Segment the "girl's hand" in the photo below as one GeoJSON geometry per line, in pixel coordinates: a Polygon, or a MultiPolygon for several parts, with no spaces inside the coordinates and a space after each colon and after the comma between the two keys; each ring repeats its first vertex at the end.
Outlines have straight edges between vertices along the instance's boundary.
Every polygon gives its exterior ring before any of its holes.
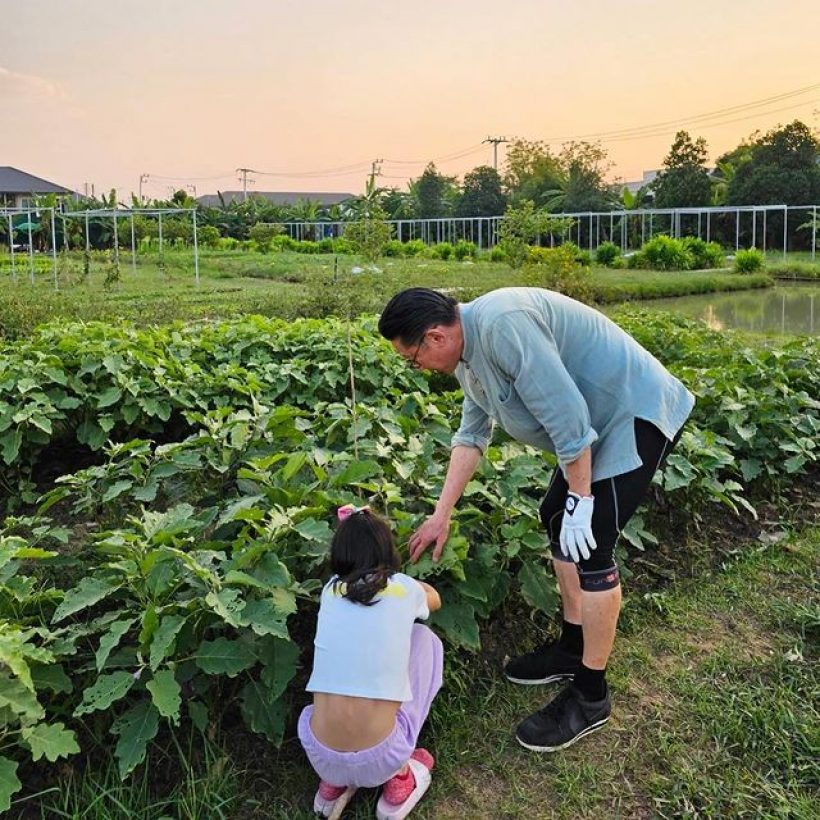
{"type": "Polygon", "coordinates": [[[415,563],[431,543],[435,542],[432,558],[434,562],[438,561],[448,537],[450,528],[450,515],[437,512],[428,518],[411,536],[408,543],[410,550],[410,560],[415,563]]]}

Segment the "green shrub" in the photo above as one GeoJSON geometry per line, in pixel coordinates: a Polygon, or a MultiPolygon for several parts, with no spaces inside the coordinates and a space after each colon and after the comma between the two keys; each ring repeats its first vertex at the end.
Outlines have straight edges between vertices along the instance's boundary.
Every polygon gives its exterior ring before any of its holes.
{"type": "Polygon", "coordinates": [[[500,246],[496,244],[490,251],[489,257],[491,262],[503,262],[507,261],[506,256],[504,249],[500,246]]]}
{"type": "Polygon", "coordinates": [[[215,249],[220,246],[220,237],[219,230],[214,226],[206,225],[197,229],[197,239],[200,245],[210,248],[215,249]]]}
{"type": "Polygon", "coordinates": [[[278,251],[286,251],[284,250],[292,251],[296,250],[298,243],[289,236],[287,235],[278,235],[273,238],[272,243],[273,248],[278,251]]]}
{"type": "Polygon", "coordinates": [[[613,267],[616,260],[621,259],[621,250],[620,246],[610,241],[602,242],[597,249],[595,258],[598,263],[607,267],[613,267]]]}
{"type": "Polygon", "coordinates": [[[453,251],[454,255],[457,260],[462,261],[469,258],[474,259],[477,255],[477,247],[475,243],[462,239],[456,242],[453,251]]]}
{"type": "Polygon", "coordinates": [[[219,242],[219,248],[225,250],[231,251],[238,250],[240,246],[240,241],[233,237],[222,237],[219,242]]]}
{"type": "Polygon", "coordinates": [[[318,253],[328,254],[334,252],[334,239],[328,237],[321,240],[317,243],[318,253]]]}
{"type": "Polygon", "coordinates": [[[453,247],[451,243],[447,242],[442,242],[432,246],[431,250],[432,252],[432,258],[446,260],[452,256],[453,252],[453,247]]]}
{"type": "Polygon", "coordinates": [[[681,245],[693,256],[693,262],[692,269],[702,270],[723,267],[725,264],[725,256],[723,250],[719,244],[715,242],[707,242],[697,237],[689,237],[682,238],[681,245]]]}
{"type": "Polygon", "coordinates": [[[282,226],[275,223],[262,223],[260,222],[255,224],[250,228],[249,233],[250,238],[255,244],[260,253],[267,253],[271,250],[273,239],[282,233],[282,226]]]}
{"type": "Polygon", "coordinates": [[[640,253],[640,264],[636,263],[636,266],[657,270],[690,270],[694,264],[694,258],[692,254],[684,245],[682,241],[665,235],[659,235],[646,242],[642,247],[640,253]]]}
{"type": "Polygon", "coordinates": [[[404,246],[403,255],[408,258],[417,256],[423,254],[427,247],[421,239],[414,239],[403,243],[404,246]]]}
{"type": "Polygon", "coordinates": [[[391,240],[385,244],[382,255],[386,257],[400,258],[404,256],[404,244],[397,240],[391,240]]]}
{"type": "Polygon", "coordinates": [[[751,273],[759,271],[764,267],[765,257],[761,251],[755,248],[741,249],[735,253],[734,268],[735,272],[742,273],[751,273]]]}
{"type": "Polygon", "coordinates": [[[791,261],[767,265],[767,272],[775,278],[780,279],[811,280],[816,280],[820,279],[820,264],[812,264],[808,262],[791,261]]]}
{"type": "Polygon", "coordinates": [[[305,254],[316,254],[321,253],[319,243],[311,240],[303,240],[296,243],[294,250],[298,253],[305,254]]]}
{"type": "Polygon", "coordinates": [[[333,249],[335,253],[342,254],[351,254],[354,252],[353,247],[350,241],[342,236],[333,240],[333,249]]]}

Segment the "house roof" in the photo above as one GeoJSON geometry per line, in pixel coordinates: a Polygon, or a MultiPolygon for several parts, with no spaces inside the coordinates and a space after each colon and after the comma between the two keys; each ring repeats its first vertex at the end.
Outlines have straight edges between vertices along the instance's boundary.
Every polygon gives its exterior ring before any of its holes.
{"type": "Polygon", "coordinates": [[[0,166],[0,194],[45,194],[50,193],[71,194],[71,190],[25,172],[10,166],[0,166]]]}
{"type": "MultiPolygon", "coordinates": [[[[254,191],[247,194],[247,198],[262,198],[275,205],[292,205],[302,200],[318,201],[322,206],[328,206],[340,203],[354,197],[354,194],[338,192],[268,192],[254,191]]],[[[207,194],[197,198],[197,202],[204,207],[220,207],[220,201],[219,194],[207,194]]],[[[220,191],[225,203],[238,202],[244,201],[244,191],[220,191]]]]}

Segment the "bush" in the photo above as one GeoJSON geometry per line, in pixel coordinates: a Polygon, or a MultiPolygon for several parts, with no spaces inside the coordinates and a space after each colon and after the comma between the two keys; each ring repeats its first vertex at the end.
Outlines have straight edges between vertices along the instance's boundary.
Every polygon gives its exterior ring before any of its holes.
{"type": "Polygon", "coordinates": [[[262,223],[260,222],[255,224],[250,228],[249,233],[250,239],[255,243],[258,250],[262,253],[268,253],[271,249],[273,239],[282,233],[282,229],[281,225],[273,223],[262,223]]]}
{"type": "Polygon", "coordinates": [[[432,254],[432,258],[436,259],[447,260],[453,255],[453,247],[451,243],[447,242],[441,242],[431,247],[432,254]]]}
{"type": "MultiPolygon", "coordinates": [[[[640,252],[631,258],[639,257],[633,266],[658,270],[690,270],[694,264],[693,254],[685,247],[682,241],[665,235],[659,235],[650,240],[643,245],[640,252]]],[[[633,267],[631,261],[629,267],[633,267]]]]}
{"type": "Polygon", "coordinates": [[[506,262],[506,256],[504,251],[502,247],[498,246],[494,246],[490,252],[490,261],[497,262],[506,262]]]}
{"type": "Polygon", "coordinates": [[[220,238],[218,246],[221,249],[231,251],[239,249],[240,243],[238,239],[231,237],[224,237],[220,238]]]}
{"type": "Polygon", "coordinates": [[[785,262],[767,266],[767,272],[776,279],[815,280],[820,279],[820,264],[813,264],[806,262],[785,262]]]}
{"type": "Polygon", "coordinates": [[[272,241],[272,248],[278,251],[284,251],[286,250],[291,251],[296,250],[297,242],[287,235],[277,235],[272,241]]]}
{"type": "Polygon", "coordinates": [[[751,273],[759,271],[764,267],[765,257],[763,253],[755,248],[737,250],[735,255],[734,266],[735,272],[742,273],[751,273]]]}
{"type": "Polygon", "coordinates": [[[295,249],[297,253],[314,255],[321,252],[319,243],[311,240],[303,240],[296,243],[295,249]]]}
{"type": "Polygon", "coordinates": [[[454,255],[457,260],[462,261],[468,258],[473,259],[477,256],[477,248],[476,244],[462,239],[463,240],[458,240],[453,249],[454,255]]]}
{"type": "Polygon", "coordinates": [[[333,249],[335,253],[342,254],[353,254],[353,247],[350,241],[343,237],[333,240],[333,249]]]}
{"type": "Polygon", "coordinates": [[[317,244],[319,254],[320,253],[334,253],[334,240],[329,237],[320,240],[317,244]]]}
{"type": "Polygon", "coordinates": [[[425,243],[419,239],[414,239],[407,242],[403,243],[404,249],[402,254],[406,257],[414,257],[423,254],[426,248],[425,243]]]}
{"type": "Polygon", "coordinates": [[[404,255],[404,244],[397,240],[391,240],[384,245],[383,256],[387,257],[400,258],[404,255]]]}
{"type": "Polygon", "coordinates": [[[697,237],[690,237],[682,238],[681,245],[693,256],[693,269],[707,269],[723,267],[725,264],[725,256],[723,250],[719,244],[715,242],[707,242],[697,237]]]}
{"type": "Polygon", "coordinates": [[[577,260],[577,248],[568,243],[555,248],[530,248],[524,278],[528,285],[546,288],[563,293],[580,301],[591,302],[592,292],[589,282],[589,269],[577,260]]]}
{"type": "Polygon", "coordinates": [[[214,226],[206,225],[197,229],[197,237],[198,243],[205,247],[215,249],[220,246],[220,237],[219,230],[214,226]]]}
{"type": "Polygon", "coordinates": [[[610,241],[607,241],[600,244],[596,252],[596,262],[607,267],[613,267],[616,260],[621,258],[621,247],[610,241]]]}

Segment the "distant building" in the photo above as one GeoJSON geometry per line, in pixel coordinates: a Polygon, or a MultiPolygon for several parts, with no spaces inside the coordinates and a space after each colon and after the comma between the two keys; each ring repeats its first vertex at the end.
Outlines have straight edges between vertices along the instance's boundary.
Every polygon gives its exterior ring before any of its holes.
{"type": "Polygon", "coordinates": [[[642,180],[625,182],[620,185],[621,189],[625,188],[633,194],[637,193],[641,188],[649,184],[655,180],[660,172],[660,169],[653,169],[655,170],[644,171],[642,180]]]}
{"type": "Polygon", "coordinates": [[[69,189],[9,166],[0,166],[0,207],[17,208],[26,208],[32,206],[35,195],[53,193],[65,196],[74,195],[74,192],[69,189]]]}
{"type": "MultiPolygon", "coordinates": [[[[350,193],[328,192],[268,192],[254,191],[247,193],[247,198],[262,199],[266,200],[272,204],[280,206],[293,205],[300,201],[310,200],[314,202],[319,202],[320,206],[325,207],[338,204],[356,196],[350,193]]],[[[217,194],[208,194],[197,197],[196,201],[203,207],[221,207],[220,194],[225,205],[235,202],[242,202],[245,198],[245,193],[241,191],[224,191],[217,194]]]]}

